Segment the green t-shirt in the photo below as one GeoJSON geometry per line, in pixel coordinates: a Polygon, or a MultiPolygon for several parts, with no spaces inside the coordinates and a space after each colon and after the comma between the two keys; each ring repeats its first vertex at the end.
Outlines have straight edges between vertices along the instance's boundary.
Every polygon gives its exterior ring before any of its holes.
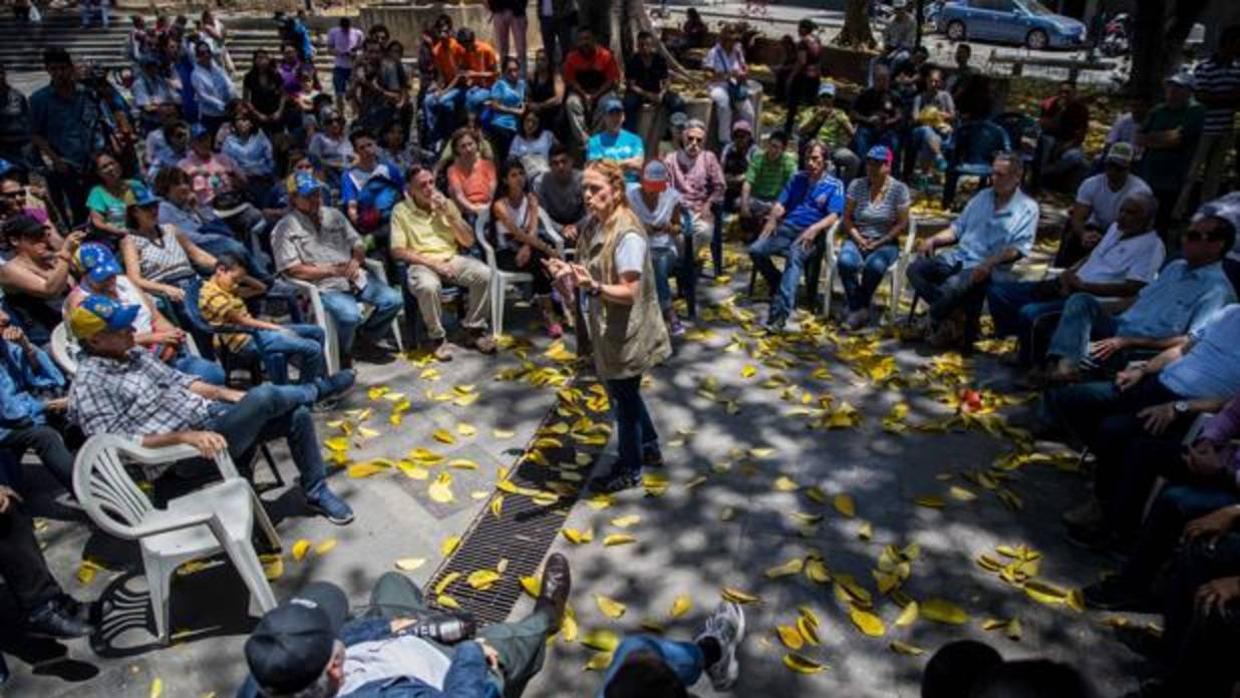
{"type": "Polygon", "coordinates": [[[798,133],[803,133],[807,128],[811,131],[805,135],[810,139],[816,138],[822,141],[832,148],[847,147],[851,139],[849,128],[852,124],[849,118],[843,110],[834,107],[826,117],[821,116],[818,108],[810,108],[802,111],[798,118],[798,133]]]}
{"type": "Polygon", "coordinates": [[[790,153],[784,152],[780,158],[772,162],[764,151],[752,158],[746,173],[746,181],[750,184],[752,197],[765,200],[773,200],[777,198],[785,185],[796,172],[796,158],[790,153]]]}
{"type": "Polygon", "coordinates": [[[1142,132],[1149,134],[1181,128],[1180,144],[1174,148],[1152,149],[1147,148],[1137,172],[1155,191],[1179,190],[1188,172],[1205,121],[1205,107],[1193,100],[1184,108],[1174,109],[1165,104],[1159,104],[1151,110],[1142,126],[1142,132]]]}
{"type": "MultiPolygon", "coordinates": [[[[123,198],[117,198],[101,185],[96,185],[89,193],[86,205],[92,211],[100,213],[108,224],[123,229],[127,227],[126,209],[127,205],[123,198]]],[[[127,192],[133,189],[139,183],[135,180],[126,181],[127,192]]]]}

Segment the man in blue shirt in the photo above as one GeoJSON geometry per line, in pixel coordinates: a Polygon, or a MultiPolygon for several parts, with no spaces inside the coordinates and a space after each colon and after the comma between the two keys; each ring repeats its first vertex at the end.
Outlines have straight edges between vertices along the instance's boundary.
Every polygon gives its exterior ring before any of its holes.
{"type": "Polygon", "coordinates": [[[402,199],[405,187],[405,180],[397,167],[390,163],[380,161],[378,145],[374,135],[366,130],[360,129],[353,132],[350,136],[356,158],[355,165],[347,170],[341,179],[342,189],[341,200],[350,222],[359,233],[370,239],[376,249],[385,255],[389,247],[391,213],[395,205],[402,199]]]}
{"type": "Polygon", "coordinates": [[[72,494],[73,457],[67,448],[60,432],[48,424],[49,415],[63,424],[63,416],[67,403],[62,396],[68,386],[66,380],[45,352],[33,345],[21,329],[11,324],[9,315],[0,309],[0,448],[10,452],[18,461],[27,450],[33,450],[49,471],[68,492],[72,494]]]}
{"type": "Polygon", "coordinates": [[[811,258],[822,255],[822,233],[835,224],[844,211],[845,202],[844,189],[841,181],[825,172],[829,153],[826,145],[819,141],[813,141],[805,148],[805,169],[799,172],[787,183],[769,214],[758,239],[749,246],[749,253],[757,270],[762,274],[773,295],[765,328],[770,332],[781,332],[795,305],[796,292],[804,266],[811,258]],[[774,266],[771,256],[784,256],[786,260],[782,273],[774,266]]]}
{"type": "Polygon", "coordinates": [[[1014,262],[1030,252],[1036,235],[1039,213],[1038,203],[1019,190],[1023,167],[1020,157],[1004,153],[996,156],[992,166],[992,187],[976,193],[952,226],[918,243],[919,257],[907,269],[908,280],[919,296],[930,302],[928,340],[935,348],[958,346],[967,353],[977,336],[981,310],[991,279],[1004,274],[1014,262]],[[934,250],[953,245],[953,249],[936,256],[934,250]]]}
{"type": "Polygon", "coordinates": [[[51,162],[52,167],[47,176],[51,200],[73,226],[87,222],[88,213],[85,203],[88,192],[93,183],[93,156],[104,149],[105,118],[98,99],[76,81],[73,62],[64,48],[50,48],[44,51],[44,66],[50,77],[50,84],[36,91],[30,98],[31,133],[32,141],[42,157],[51,162]]]}
{"type": "Polygon", "coordinates": [[[1047,353],[1049,359],[1056,362],[1048,379],[1063,382],[1077,380],[1081,367],[1090,368],[1111,363],[1122,363],[1125,352],[1131,349],[1149,349],[1162,350],[1182,343],[1185,335],[1201,326],[1215,311],[1236,300],[1234,292],[1223,271],[1221,261],[1234,244],[1235,232],[1229,225],[1202,229],[1198,225],[1183,233],[1182,258],[1169,263],[1152,283],[1142,289],[1135,299],[1126,299],[1118,303],[1132,303],[1121,313],[1113,317],[1095,295],[1078,293],[1069,297],[1047,353]]]}
{"type": "Polygon", "coordinates": [[[587,161],[602,160],[614,161],[624,170],[626,179],[629,183],[637,182],[645,160],[644,144],[639,136],[622,128],[624,117],[623,103],[617,97],[606,97],[600,105],[603,115],[603,130],[590,137],[587,146],[587,161]]]}

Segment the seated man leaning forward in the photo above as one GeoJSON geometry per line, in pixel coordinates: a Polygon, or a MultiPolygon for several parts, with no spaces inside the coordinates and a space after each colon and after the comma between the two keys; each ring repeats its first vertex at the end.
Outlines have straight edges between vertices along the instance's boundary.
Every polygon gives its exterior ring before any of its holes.
{"type": "Polygon", "coordinates": [[[387,348],[379,345],[377,341],[389,331],[393,319],[404,306],[400,292],[385,284],[366,269],[363,240],[342,212],[322,205],[323,184],[308,173],[299,172],[290,181],[290,201],[292,208],[277,224],[272,233],[272,244],[277,270],[288,277],[315,284],[321,293],[323,305],[337,328],[341,365],[350,366],[354,353],[354,338],[359,334],[369,342],[372,350],[386,353],[387,348]],[[363,323],[360,304],[372,305],[374,310],[363,323]]]}
{"type": "Polygon", "coordinates": [[[907,276],[916,293],[930,303],[927,337],[932,345],[942,348],[956,345],[968,352],[978,334],[979,318],[988,287],[994,276],[1005,270],[1031,250],[1037,230],[1039,211],[1037,202],[1019,190],[1023,168],[1019,154],[1001,153],[995,157],[992,167],[992,186],[976,193],[952,226],[918,243],[919,257],[908,267],[907,276]],[[935,249],[953,245],[954,249],[936,256],[935,249]]]}
{"type": "Polygon", "coordinates": [[[1126,298],[1134,296],[1155,279],[1165,257],[1165,247],[1153,225],[1157,203],[1152,194],[1138,192],[1129,196],[1120,207],[1117,219],[1086,255],[1056,277],[1033,281],[1012,281],[992,283],[988,290],[988,307],[994,320],[996,336],[1017,335],[1019,352],[1012,357],[1017,365],[1028,367],[1039,362],[1046,341],[1054,330],[1054,324],[1072,294],[1083,293],[1106,298],[1126,298]]]}
{"type": "Polygon", "coordinates": [[[1202,326],[1216,311],[1237,299],[1220,262],[1235,243],[1235,230],[1230,226],[1193,226],[1183,234],[1182,258],[1167,264],[1152,283],[1146,286],[1132,299],[1125,299],[1117,304],[1124,311],[1113,315],[1115,308],[1107,308],[1093,294],[1077,293],[1068,298],[1047,352],[1047,361],[1052,367],[1046,378],[1055,382],[1071,382],[1079,379],[1081,369],[1123,364],[1129,349],[1164,350],[1182,343],[1186,335],[1202,326]]]}
{"type": "Polygon", "coordinates": [[[756,268],[763,276],[772,294],[766,325],[768,332],[781,332],[795,305],[796,294],[802,270],[809,259],[822,251],[818,241],[824,232],[838,221],[846,206],[843,183],[826,172],[827,146],[819,141],[813,141],[805,147],[805,169],[797,173],[784,188],[768,216],[758,239],[750,245],[749,252],[756,268]],[[784,256],[787,261],[781,274],[770,258],[776,255],[784,256]]]}
{"type": "Polygon", "coordinates": [[[491,272],[485,263],[459,253],[475,244],[475,237],[456,205],[435,188],[432,170],[415,166],[408,174],[408,196],[395,206],[392,217],[391,254],[394,261],[408,264],[407,281],[409,290],[417,300],[418,307],[432,343],[435,358],[450,361],[451,353],[445,341],[446,333],[441,320],[440,291],[444,282],[466,288],[469,293],[468,310],[461,323],[469,333],[471,345],[484,354],[493,354],[497,347],[487,328],[490,300],[491,272]]]}
{"type": "Polygon", "coordinates": [[[408,577],[392,571],[382,575],[373,588],[368,609],[349,618],[349,601],[341,589],[327,582],[312,582],[295,597],[265,615],[244,645],[250,676],[237,694],[237,698],[280,697],[332,698],[336,696],[406,698],[494,698],[519,696],[543,665],[548,639],[560,630],[571,585],[571,573],[565,556],[554,552],[546,561],[533,612],[520,622],[494,624],[475,632],[471,618],[427,609],[420,591],[408,577]]]}
{"type": "Polygon", "coordinates": [[[309,507],[339,526],[353,521],[352,509],[328,488],[316,430],[307,406],[331,397],[352,386],[354,377],[349,370],[309,385],[283,386],[264,384],[245,392],[212,385],[165,365],[149,352],[135,348],[132,323],[140,309],[136,306],[119,304],[108,296],[89,295],[70,313],[69,324],[85,351],[69,393],[68,417],[88,435],[111,434],[129,438],[144,447],[157,448],[181,444],[193,445],[206,459],[225,449],[243,469],[252,461],[255,450],[266,441],[284,437],[300,475],[300,484],[309,507]]]}

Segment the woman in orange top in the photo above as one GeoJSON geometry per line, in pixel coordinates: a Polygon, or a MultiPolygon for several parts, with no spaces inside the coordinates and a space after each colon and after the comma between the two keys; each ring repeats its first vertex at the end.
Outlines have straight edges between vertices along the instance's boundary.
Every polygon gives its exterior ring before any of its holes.
{"type": "Polygon", "coordinates": [[[494,163],[479,155],[479,143],[473,131],[468,128],[460,128],[453,134],[451,143],[455,157],[447,172],[450,195],[461,208],[471,222],[491,205],[497,179],[494,163]]]}

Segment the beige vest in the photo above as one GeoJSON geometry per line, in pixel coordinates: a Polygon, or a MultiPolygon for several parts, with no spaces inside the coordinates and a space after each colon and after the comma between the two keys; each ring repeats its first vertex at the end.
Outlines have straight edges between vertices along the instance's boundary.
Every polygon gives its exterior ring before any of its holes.
{"type": "MultiPolygon", "coordinates": [[[[667,359],[671,354],[670,339],[659,307],[650,255],[648,251],[644,259],[638,292],[632,305],[614,304],[597,297],[590,298],[589,329],[598,376],[605,380],[629,378],[638,375],[667,359]]],[[[647,238],[643,228],[626,208],[614,214],[619,217],[616,233],[607,239],[604,227],[592,218],[583,228],[577,247],[579,258],[594,279],[608,285],[622,283],[615,268],[614,257],[620,240],[631,232],[647,238]]]]}

